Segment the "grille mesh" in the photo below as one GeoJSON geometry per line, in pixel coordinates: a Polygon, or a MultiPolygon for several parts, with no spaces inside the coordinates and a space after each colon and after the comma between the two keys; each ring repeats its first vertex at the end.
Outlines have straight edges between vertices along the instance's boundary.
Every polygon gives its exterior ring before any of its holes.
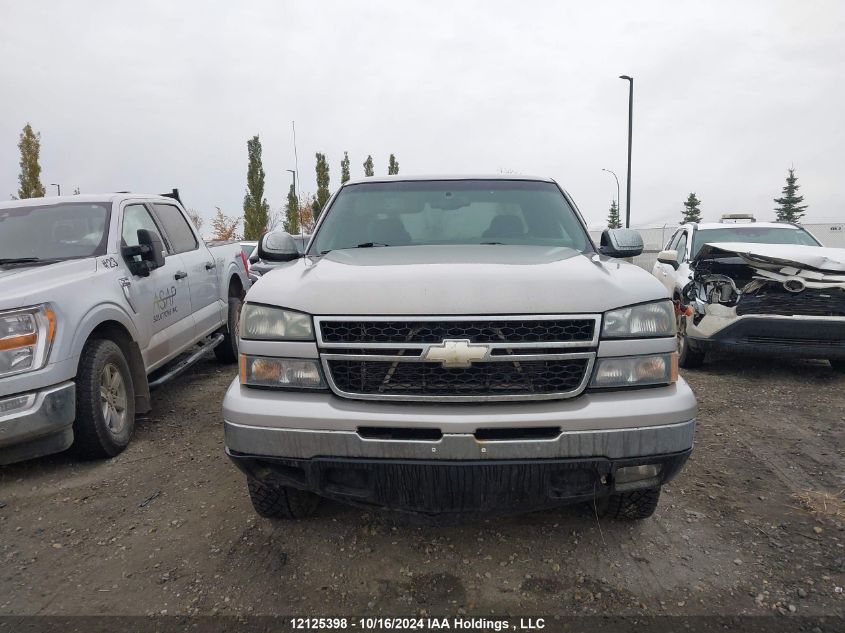
{"type": "Polygon", "coordinates": [[[323,342],[329,343],[439,343],[446,339],[467,339],[475,343],[516,342],[590,342],[594,334],[595,321],[591,319],[568,319],[550,320],[510,319],[506,320],[430,321],[397,320],[385,321],[350,321],[338,320],[322,321],[320,325],[323,342]]]}
{"type": "Polygon", "coordinates": [[[588,359],[570,359],[535,361],[503,362],[486,362],[474,363],[470,368],[443,368],[439,363],[413,362],[402,362],[329,359],[328,366],[333,380],[338,389],[345,392],[367,395],[442,396],[480,396],[537,395],[569,392],[575,390],[581,383],[588,365],[588,359]]]}
{"type": "Polygon", "coordinates": [[[792,293],[783,289],[771,290],[767,288],[755,294],[743,296],[737,306],[737,315],[743,315],[766,314],[788,316],[796,315],[811,316],[845,316],[845,290],[836,288],[819,290],[809,288],[799,293],[792,293]]]}

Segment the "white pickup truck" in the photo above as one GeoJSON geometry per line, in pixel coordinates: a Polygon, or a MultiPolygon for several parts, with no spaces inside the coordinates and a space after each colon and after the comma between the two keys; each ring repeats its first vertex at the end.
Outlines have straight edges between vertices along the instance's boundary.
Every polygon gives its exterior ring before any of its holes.
{"type": "Polygon", "coordinates": [[[133,433],[135,415],[151,409],[150,389],[189,366],[212,348],[222,363],[237,360],[237,330],[241,301],[249,284],[240,244],[206,245],[191,225],[175,191],[169,195],[103,194],[42,198],[0,203],[0,465],[66,450],[72,444],[84,458],[115,456],[127,446],[133,433]]]}

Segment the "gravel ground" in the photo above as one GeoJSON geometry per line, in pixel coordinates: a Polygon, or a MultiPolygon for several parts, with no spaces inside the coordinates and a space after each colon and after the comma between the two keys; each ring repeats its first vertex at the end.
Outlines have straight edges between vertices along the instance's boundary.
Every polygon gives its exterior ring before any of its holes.
{"type": "Polygon", "coordinates": [[[68,453],[0,469],[0,615],[330,614],[524,614],[681,615],[720,614],[845,616],[845,376],[835,374],[826,363],[723,359],[686,374],[700,401],[700,415],[695,451],[684,472],[666,488],[655,517],[637,524],[598,522],[589,508],[571,506],[554,511],[452,526],[419,526],[325,501],[315,518],[301,522],[274,522],[260,518],[251,510],[243,477],[224,455],[219,402],[234,373],[209,361],[156,393],[156,411],[138,422],[135,439],[127,451],[111,461],[79,463],[68,453]]]}

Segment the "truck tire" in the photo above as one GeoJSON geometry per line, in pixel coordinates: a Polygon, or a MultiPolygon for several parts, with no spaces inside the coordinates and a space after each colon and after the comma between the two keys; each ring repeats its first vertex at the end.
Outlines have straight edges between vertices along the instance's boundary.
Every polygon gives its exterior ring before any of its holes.
{"type": "Polygon", "coordinates": [[[93,339],[88,341],[81,355],[79,369],[76,378],[76,413],[73,425],[75,450],[82,458],[89,459],[112,457],[122,452],[129,443],[134,429],[135,407],[135,395],[131,371],[121,348],[109,339],[93,339]]]}
{"type": "Polygon", "coordinates": [[[829,363],[834,370],[840,373],[845,373],[845,359],[829,359],[829,363]]]}
{"type": "Polygon", "coordinates": [[[266,484],[249,476],[247,481],[250,498],[255,511],[260,515],[267,518],[300,519],[308,518],[313,515],[320,501],[320,497],[312,493],[285,486],[274,486],[266,484]]]}
{"type": "Polygon", "coordinates": [[[640,520],[652,516],[657,507],[660,495],[661,487],[657,487],[631,491],[610,496],[599,509],[599,515],[607,518],[623,520],[640,520]]]}
{"type": "Polygon", "coordinates": [[[677,327],[678,349],[678,362],[680,367],[686,369],[699,368],[704,364],[705,356],[705,352],[693,349],[686,334],[686,316],[679,316],[677,327]]]}
{"type": "Polygon", "coordinates": [[[228,321],[223,341],[214,348],[214,352],[218,361],[222,363],[233,363],[238,361],[238,345],[239,323],[242,305],[241,299],[236,297],[230,297],[228,301],[228,321]]]}

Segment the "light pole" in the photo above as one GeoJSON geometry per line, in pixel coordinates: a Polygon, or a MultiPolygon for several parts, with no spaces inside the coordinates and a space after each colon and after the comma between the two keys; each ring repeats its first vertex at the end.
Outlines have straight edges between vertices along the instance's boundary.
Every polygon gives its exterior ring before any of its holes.
{"type": "Polygon", "coordinates": [[[56,186],[57,188],[57,195],[61,197],[61,193],[60,184],[54,183],[50,183],[50,186],[56,186]]]}
{"type": "Polygon", "coordinates": [[[629,100],[628,133],[628,155],[627,172],[626,195],[626,228],[630,228],[630,213],[631,207],[630,203],[631,191],[631,167],[632,145],[632,124],[633,102],[634,79],[626,74],[618,77],[629,82],[629,100]]]}
{"type": "Polygon", "coordinates": [[[618,178],[614,171],[608,169],[602,168],[602,170],[612,175],[616,181],[617,193],[616,201],[617,205],[617,211],[619,204],[620,200],[619,195],[620,197],[620,188],[618,178]]]}

